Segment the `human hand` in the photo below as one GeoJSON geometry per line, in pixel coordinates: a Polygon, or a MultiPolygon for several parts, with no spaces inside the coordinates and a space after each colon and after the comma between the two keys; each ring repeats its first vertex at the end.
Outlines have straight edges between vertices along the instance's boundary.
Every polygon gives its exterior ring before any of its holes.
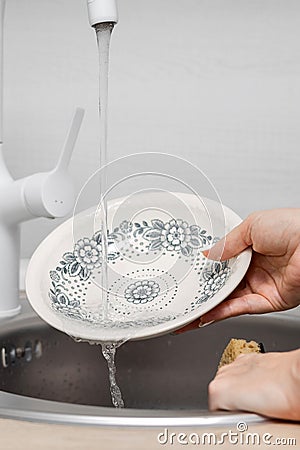
{"type": "Polygon", "coordinates": [[[257,413],[270,417],[291,420],[300,420],[300,349],[291,352],[279,353],[253,354],[255,353],[241,355],[232,363],[224,366],[219,369],[214,379],[209,385],[209,410],[240,410],[257,413]]]}
{"type": "Polygon", "coordinates": [[[179,333],[216,321],[243,314],[254,314],[285,310],[298,306],[300,301],[300,209],[278,209],[253,213],[244,221],[208,251],[203,253],[210,259],[218,259],[225,260],[234,257],[248,247],[252,247],[253,254],[250,266],[242,282],[225,301],[201,317],[200,324],[199,319],[177,331],[179,333]]]}

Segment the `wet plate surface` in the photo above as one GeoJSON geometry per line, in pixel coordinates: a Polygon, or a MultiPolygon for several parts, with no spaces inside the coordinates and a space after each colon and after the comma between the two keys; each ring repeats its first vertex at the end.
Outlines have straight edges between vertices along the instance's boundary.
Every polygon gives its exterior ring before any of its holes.
{"type": "Polygon", "coordinates": [[[186,194],[173,194],[171,201],[169,195],[155,193],[139,196],[132,202],[125,198],[112,201],[108,209],[108,281],[106,290],[102,285],[103,260],[102,255],[102,235],[100,215],[96,208],[82,212],[60,226],[46,238],[33,255],[28,269],[26,287],[30,302],[39,315],[53,326],[77,338],[98,341],[144,338],[169,332],[195,319],[222,301],[237,285],[245,274],[251,258],[251,251],[246,251],[233,260],[222,262],[208,261],[201,252],[240,222],[240,218],[230,209],[209,200],[186,194]]]}

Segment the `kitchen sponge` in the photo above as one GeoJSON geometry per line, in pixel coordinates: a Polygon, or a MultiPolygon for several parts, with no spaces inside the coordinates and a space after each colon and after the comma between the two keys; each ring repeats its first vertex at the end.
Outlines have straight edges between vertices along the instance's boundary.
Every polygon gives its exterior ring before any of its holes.
{"type": "Polygon", "coordinates": [[[224,350],[219,363],[218,370],[225,365],[232,363],[240,354],[257,353],[261,353],[263,349],[262,348],[262,344],[259,344],[253,340],[248,342],[243,339],[236,339],[232,338],[224,350]]]}

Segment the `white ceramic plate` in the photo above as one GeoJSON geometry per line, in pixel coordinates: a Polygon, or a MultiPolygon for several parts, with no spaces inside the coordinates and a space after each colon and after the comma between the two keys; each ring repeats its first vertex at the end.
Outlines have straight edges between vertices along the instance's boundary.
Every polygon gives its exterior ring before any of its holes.
{"type": "Polygon", "coordinates": [[[38,314],[52,326],[76,338],[93,341],[116,341],[124,339],[142,339],[170,332],[191,322],[217,305],[229,295],[242,279],[250,263],[251,249],[246,250],[237,257],[223,263],[209,261],[202,255],[202,251],[242,221],[232,210],[214,201],[187,194],[157,192],[141,194],[134,198],[126,197],[112,201],[108,206],[108,289],[106,294],[102,288],[102,267],[100,219],[96,208],[92,208],[79,214],[68,220],[51,233],[39,246],[32,257],[27,271],[26,288],[29,301],[38,314]],[[107,297],[107,307],[102,303],[107,297]]]}

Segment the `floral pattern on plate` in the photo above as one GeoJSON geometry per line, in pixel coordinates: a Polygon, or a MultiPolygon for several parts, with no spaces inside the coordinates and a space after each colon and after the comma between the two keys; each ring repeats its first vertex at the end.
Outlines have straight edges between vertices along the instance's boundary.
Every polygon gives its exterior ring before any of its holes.
{"type": "MultiPolygon", "coordinates": [[[[79,295],[74,286],[80,286],[80,291],[87,290],[95,273],[99,274],[102,266],[101,231],[97,231],[91,238],[83,237],[76,242],[72,251],[64,253],[55,269],[49,272],[51,282],[49,297],[53,308],[67,317],[86,321],[95,322],[99,319],[99,313],[95,315],[88,308],[83,297],[85,293],[79,295]]],[[[172,219],[166,222],[159,219],[135,223],[125,220],[108,235],[108,263],[123,260],[116,244],[121,241],[138,241],[138,245],[143,245],[150,252],[161,250],[162,255],[169,254],[173,257],[175,256],[188,258],[189,264],[193,266],[194,260],[204,247],[216,241],[206,230],[197,225],[190,225],[182,219],[172,219]]],[[[125,302],[133,309],[142,306],[155,310],[163,304],[167,305],[174,300],[176,293],[171,293],[172,287],[166,289],[165,285],[159,277],[154,278],[140,277],[124,285],[120,293],[125,302]]],[[[228,262],[206,262],[195,282],[196,295],[184,312],[186,314],[212,298],[224,285],[231,272],[228,262]]]]}
{"type": "Polygon", "coordinates": [[[196,303],[201,304],[205,302],[211,298],[224,286],[226,281],[230,277],[231,269],[229,268],[228,261],[218,262],[213,261],[207,269],[203,271],[201,280],[200,285],[203,289],[202,294],[196,303]]]}
{"type": "Polygon", "coordinates": [[[160,288],[159,284],[152,280],[146,280],[140,280],[133,283],[128,286],[125,291],[124,295],[127,301],[136,304],[142,304],[150,302],[156,298],[160,292],[160,288]]]}
{"type": "Polygon", "coordinates": [[[164,222],[159,219],[153,219],[149,224],[146,220],[141,223],[132,223],[127,221],[123,221],[120,226],[114,229],[113,233],[108,236],[116,241],[123,240],[132,233],[134,237],[140,236],[145,240],[149,242],[148,249],[151,251],[164,249],[170,252],[179,252],[185,256],[190,256],[193,252],[194,249],[198,249],[212,242],[212,236],[209,235],[206,230],[197,225],[190,225],[185,221],[181,219],[171,219],[170,221],[164,222]]]}

